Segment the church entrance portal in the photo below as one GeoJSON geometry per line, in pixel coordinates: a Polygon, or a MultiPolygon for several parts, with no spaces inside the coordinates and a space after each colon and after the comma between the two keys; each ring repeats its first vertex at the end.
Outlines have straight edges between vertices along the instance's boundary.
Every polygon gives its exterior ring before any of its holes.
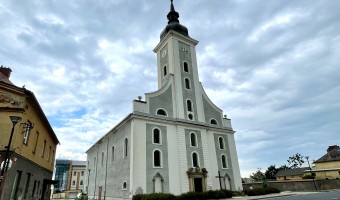
{"type": "Polygon", "coordinates": [[[203,192],[202,178],[194,178],[194,186],[195,192],[203,192]]]}
{"type": "Polygon", "coordinates": [[[189,168],[189,170],[187,172],[188,177],[189,181],[189,191],[199,192],[203,192],[207,191],[207,175],[208,173],[206,169],[205,168],[201,168],[197,167],[195,168],[189,168]]]}

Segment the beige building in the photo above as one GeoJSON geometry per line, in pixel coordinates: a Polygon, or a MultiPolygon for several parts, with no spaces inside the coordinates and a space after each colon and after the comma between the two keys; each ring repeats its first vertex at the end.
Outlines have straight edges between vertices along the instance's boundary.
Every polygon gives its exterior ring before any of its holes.
{"type": "Polygon", "coordinates": [[[70,182],[70,186],[69,190],[75,191],[73,190],[80,191],[84,191],[85,178],[86,162],[87,161],[71,161],[71,170],[70,168],[71,175],[70,182]]]}
{"type": "Polygon", "coordinates": [[[59,142],[35,95],[24,87],[15,86],[9,79],[12,69],[0,66],[0,152],[1,174],[0,199],[37,199],[44,196],[49,197],[49,184],[53,183],[52,178],[56,149],[59,142]],[[5,160],[8,160],[8,167],[5,167],[5,160]]]}
{"type": "Polygon", "coordinates": [[[287,169],[283,169],[278,171],[276,175],[276,180],[282,181],[285,180],[298,180],[302,179],[304,175],[310,174],[309,169],[309,167],[302,167],[304,168],[287,169]]]}
{"type": "Polygon", "coordinates": [[[314,162],[316,168],[311,171],[316,175],[316,179],[340,179],[340,149],[338,145],[333,145],[328,147],[327,152],[326,154],[314,162]]]}

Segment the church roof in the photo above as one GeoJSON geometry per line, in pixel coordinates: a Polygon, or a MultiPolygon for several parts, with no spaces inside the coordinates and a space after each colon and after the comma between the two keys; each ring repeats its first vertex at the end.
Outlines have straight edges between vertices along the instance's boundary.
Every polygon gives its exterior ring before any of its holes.
{"type": "Polygon", "coordinates": [[[160,35],[160,39],[161,39],[171,30],[175,31],[179,33],[188,37],[189,37],[188,30],[186,27],[180,24],[178,19],[179,17],[179,13],[175,11],[174,5],[173,4],[173,0],[171,0],[170,11],[167,16],[168,21],[168,25],[165,28],[161,33],[160,35]]]}

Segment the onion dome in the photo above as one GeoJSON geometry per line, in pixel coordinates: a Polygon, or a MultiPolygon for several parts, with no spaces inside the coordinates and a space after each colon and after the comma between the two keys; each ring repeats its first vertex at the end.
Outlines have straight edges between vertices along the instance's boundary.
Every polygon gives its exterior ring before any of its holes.
{"type": "Polygon", "coordinates": [[[188,37],[189,37],[188,30],[186,27],[180,24],[178,19],[179,17],[179,13],[175,11],[174,5],[173,4],[173,0],[171,0],[170,12],[169,12],[167,16],[168,21],[168,25],[165,28],[161,33],[160,35],[160,39],[161,39],[171,30],[175,31],[179,33],[188,37]]]}

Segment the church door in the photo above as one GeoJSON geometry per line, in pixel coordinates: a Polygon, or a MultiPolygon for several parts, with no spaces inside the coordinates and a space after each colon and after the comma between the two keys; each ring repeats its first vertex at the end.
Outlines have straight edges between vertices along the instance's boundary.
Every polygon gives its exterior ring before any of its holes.
{"type": "Polygon", "coordinates": [[[195,192],[203,192],[202,178],[194,178],[194,186],[195,192]]]}
{"type": "Polygon", "coordinates": [[[162,184],[161,177],[156,177],[155,180],[154,185],[155,183],[154,188],[154,192],[157,193],[162,193],[162,184]]]}

